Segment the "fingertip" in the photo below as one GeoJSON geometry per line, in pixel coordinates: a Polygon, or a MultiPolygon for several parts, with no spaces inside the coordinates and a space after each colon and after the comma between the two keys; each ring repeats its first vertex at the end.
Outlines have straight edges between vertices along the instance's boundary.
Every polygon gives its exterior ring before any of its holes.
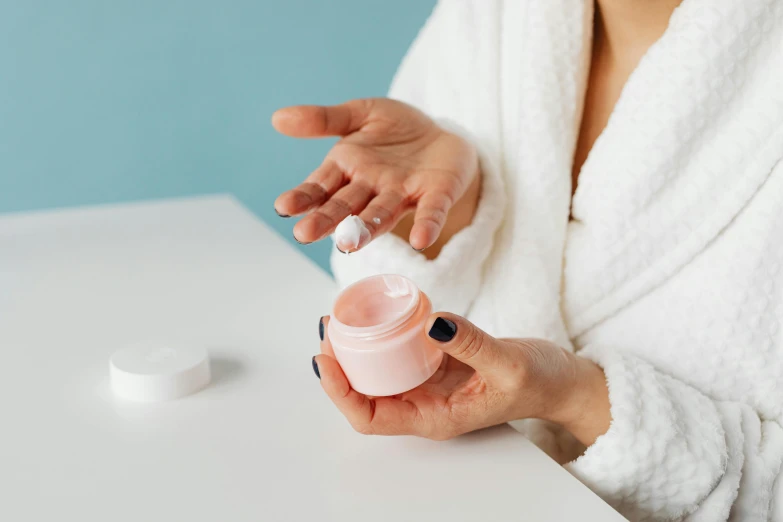
{"type": "Polygon", "coordinates": [[[328,395],[333,398],[338,399],[345,397],[350,390],[350,385],[337,361],[333,358],[324,354],[319,354],[313,358],[318,367],[322,386],[328,395]]]}
{"type": "Polygon", "coordinates": [[[508,354],[503,341],[494,338],[461,316],[440,312],[430,316],[425,324],[427,337],[434,346],[481,373],[495,370],[505,361],[508,354]]]}
{"type": "Polygon", "coordinates": [[[278,115],[285,109],[276,109],[272,114],[270,118],[271,125],[275,128],[277,128],[277,124],[279,120],[280,116],[278,115]]]}
{"type": "Polygon", "coordinates": [[[335,241],[335,246],[342,254],[348,254],[357,252],[368,245],[373,240],[373,235],[366,229],[361,231],[358,242],[358,244],[344,244],[338,237],[335,241]]]}
{"type": "Polygon", "coordinates": [[[271,123],[273,127],[279,132],[284,133],[286,132],[286,127],[291,120],[295,114],[294,107],[286,107],[277,110],[272,114],[271,119],[271,123]]]}
{"type": "Polygon", "coordinates": [[[457,333],[459,324],[463,319],[457,315],[444,312],[439,312],[431,315],[425,323],[425,327],[428,337],[440,343],[444,343],[453,340],[457,333]]]}
{"type": "Polygon", "coordinates": [[[321,340],[320,345],[321,353],[329,357],[336,358],[329,338],[328,331],[328,326],[330,318],[328,315],[322,317],[319,323],[319,335],[321,335],[321,340]]]}
{"type": "Polygon", "coordinates": [[[315,374],[318,378],[320,380],[321,378],[320,371],[318,366],[315,355],[312,359],[312,367],[315,374]]]}
{"type": "Polygon", "coordinates": [[[322,107],[303,105],[282,108],[272,114],[272,126],[280,133],[292,137],[299,137],[304,138],[321,136],[323,131],[320,127],[320,120],[317,116],[322,107]]]}
{"type": "Polygon", "coordinates": [[[312,357],[313,368],[316,372],[319,379],[323,385],[324,378],[328,372],[325,372],[325,366],[328,365],[325,354],[319,354],[312,357]]]}
{"type": "Polygon", "coordinates": [[[289,190],[279,195],[274,202],[274,209],[277,214],[282,217],[289,217],[298,215],[307,210],[312,203],[311,199],[307,197],[307,195],[298,190],[294,189],[293,190],[289,190]]]}
{"type": "Polygon", "coordinates": [[[283,217],[289,217],[294,214],[293,206],[290,202],[290,197],[287,192],[278,196],[274,202],[273,207],[278,216],[283,217]]]}
{"type": "Polygon", "coordinates": [[[409,238],[409,242],[414,250],[421,251],[431,246],[436,240],[440,231],[436,224],[431,222],[416,222],[413,226],[409,238]]]}
{"type": "Polygon", "coordinates": [[[304,244],[308,244],[320,239],[316,233],[316,227],[312,220],[308,216],[296,223],[293,228],[293,234],[296,241],[304,244]]]}
{"type": "Polygon", "coordinates": [[[445,312],[433,312],[427,319],[425,323],[425,328],[427,329],[431,328],[435,321],[439,318],[447,319],[455,323],[462,319],[461,317],[451,313],[445,312]]]}
{"type": "Polygon", "coordinates": [[[338,242],[335,243],[335,248],[342,254],[350,254],[356,251],[357,250],[353,247],[348,247],[338,242]]]}

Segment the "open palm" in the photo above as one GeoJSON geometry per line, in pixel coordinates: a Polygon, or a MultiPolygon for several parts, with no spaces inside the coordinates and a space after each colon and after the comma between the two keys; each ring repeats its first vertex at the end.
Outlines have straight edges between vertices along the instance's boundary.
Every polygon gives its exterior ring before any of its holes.
{"type": "Polygon", "coordinates": [[[417,249],[427,248],[436,241],[444,226],[449,211],[477,177],[478,163],[475,149],[462,138],[439,127],[426,115],[410,106],[394,100],[380,98],[351,101],[337,106],[296,106],[279,110],[273,116],[273,125],[281,133],[295,137],[341,136],[339,140],[327,155],[322,164],[297,187],[280,195],[275,202],[275,210],[284,217],[308,213],[294,228],[294,237],[303,244],[317,241],[329,235],[344,218],[351,214],[360,216],[371,235],[355,248],[361,248],[374,238],[395,228],[406,215],[415,212],[410,234],[410,244],[417,249]]]}

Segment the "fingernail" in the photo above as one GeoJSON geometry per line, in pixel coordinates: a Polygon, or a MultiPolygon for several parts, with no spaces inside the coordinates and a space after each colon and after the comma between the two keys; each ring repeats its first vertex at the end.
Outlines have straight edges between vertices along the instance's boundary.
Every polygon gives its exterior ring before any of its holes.
{"type": "Polygon", "coordinates": [[[324,339],[324,326],[323,317],[321,317],[319,321],[319,335],[322,342],[324,339]]]}
{"type": "Polygon", "coordinates": [[[308,242],[303,242],[298,240],[294,234],[293,237],[297,243],[301,244],[302,245],[308,245],[312,243],[308,242]]]}
{"type": "Polygon", "coordinates": [[[425,248],[417,249],[411,246],[413,249],[415,251],[420,253],[424,251],[426,247],[425,248]]]}
{"type": "Polygon", "coordinates": [[[319,379],[320,380],[321,378],[317,362],[316,361],[315,356],[313,356],[312,361],[312,366],[315,374],[319,379]]]}
{"type": "Polygon", "coordinates": [[[450,320],[438,317],[433,324],[428,333],[430,337],[440,342],[448,342],[452,340],[456,334],[457,328],[455,324],[450,320]]]}
{"type": "Polygon", "coordinates": [[[282,218],[288,218],[291,216],[289,215],[284,214],[280,213],[276,208],[274,209],[277,215],[282,218]]]}
{"type": "Polygon", "coordinates": [[[342,250],[336,245],[335,246],[335,247],[340,253],[345,254],[346,254],[346,252],[342,250]]]}

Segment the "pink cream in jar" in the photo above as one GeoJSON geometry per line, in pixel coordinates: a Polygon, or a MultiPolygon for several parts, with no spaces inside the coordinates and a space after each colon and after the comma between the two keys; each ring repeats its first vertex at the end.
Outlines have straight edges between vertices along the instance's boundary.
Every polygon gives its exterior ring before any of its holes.
{"type": "Polygon", "coordinates": [[[408,279],[398,275],[378,275],[361,280],[345,288],[337,297],[328,326],[328,335],[336,357],[353,389],[364,394],[374,396],[389,396],[405,392],[423,383],[433,375],[441,363],[443,352],[429,342],[424,327],[432,308],[429,298],[408,279]]]}

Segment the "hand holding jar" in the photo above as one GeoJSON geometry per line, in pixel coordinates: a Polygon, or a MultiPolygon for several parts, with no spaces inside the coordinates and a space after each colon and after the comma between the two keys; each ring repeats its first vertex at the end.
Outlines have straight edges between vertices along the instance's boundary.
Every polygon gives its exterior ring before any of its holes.
{"type": "MultiPolygon", "coordinates": [[[[313,367],[326,393],[357,431],[366,434],[389,435],[415,435],[437,440],[445,440],[467,432],[523,418],[539,418],[560,424],[587,446],[608,429],[610,419],[608,393],[603,372],[597,365],[549,342],[537,339],[495,339],[462,317],[447,313],[425,314],[420,322],[415,317],[430,303],[422,293],[421,301],[406,299],[394,314],[402,316],[404,308],[409,308],[413,335],[401,346],[385,343],[362,353],[363,346],[346,355],[342,348],[345,330],[330,324],[330,316],[323,317],[319,326],[321,337],[321,354],[313,358],[313,367]],[[373,396],[355,390],[378,383],[383,367],[391,374],[403,372],[406,360],[421,361],[423,369],[412,373],[427,380],[410,390],[387,396],[373,396]],[[384,352],[373,369],[372,352],[384,352]],[[330,333],[341,340],[337,348],[330,340],[330,333]],[[426,367],[433,361],[440,362],[428,372],[426,367]],[[391,364],[395,356],[402,366],[391,364]],[[346,361],[345,372],[338,359],[346,361]],[[364,357],[357,364],[355,357],[364,357]],[[353,376],[351,382],[345,373],[353,376]]],[[[341,294],[349,303],[357,301],[356,286],[341,294]]],[[[364,330],[374,342],[395,337],[364,330]]],[[[334,310],[337,315],[345,314],[339,297],[334,310]]],[[[366,284],[385,276],[378,276],[357,284],[366,284]]],[[[364,302],[363,313],[374,313],[364,302]]],[[[397,327],[408,331],[401,322],[397,327]]]]}

